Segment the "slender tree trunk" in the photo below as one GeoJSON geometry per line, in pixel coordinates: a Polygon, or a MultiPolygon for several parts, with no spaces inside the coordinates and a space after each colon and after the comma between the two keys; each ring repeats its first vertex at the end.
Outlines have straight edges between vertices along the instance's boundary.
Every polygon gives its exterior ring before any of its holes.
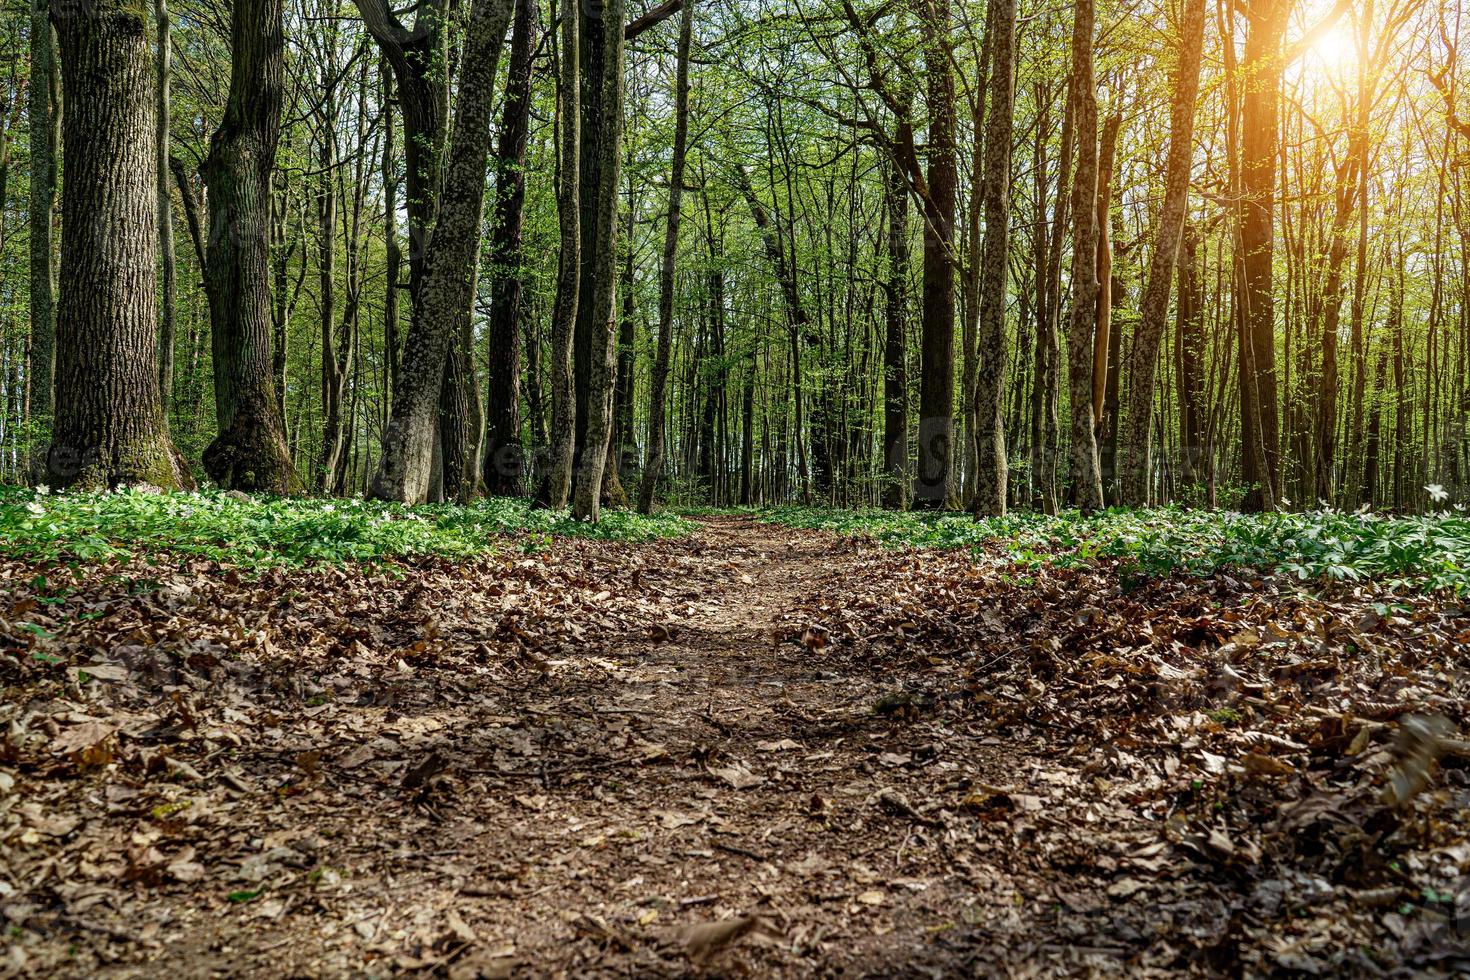
{"type": "Polygon", "coordinates": [[[972,506],[976,515],[1005,515],[1008,483],[1005,433],[1002,417],[1001,387],[1006,364],[1005,315],[1008,260],[1012,148],[1014,123],[1016,0],[990,0],[990,41],[992,65],[989,93],[991,101],[985,139],[985,162],[983,190],[985,217],[984,255],[979,294],[979,360],[974,409],[977,461],[976,494],[972,506]]]}
{"type": "Polygon", "coordinates": [[[531,84],[538,29],[538,5],[536,0],[517,0],[511,39],[508,83],[496,161],[496,193],[490,250],[494,279],[488,335],[486,418],[486,450],[483,475],[487,495],[518,496],[523,492],[524,456],[521,438],[520,399],[520,343],[522,276],[522,237],[525,194],[525,168],[531,108],[531,84]]]}
{"type": "Polygon", "coordinates": [[[115,0],[97,0],[89,4],[57,4],[53,7],[66,105],[61,280],[67,284],[57,309],[55,411],[52,442],[47,457],[47,482],[53,486],[104,489],[121,484],[146,483],[169,490],[193,484],[172,444],[161,408],[156,368],[158,335],[156,96],[144,9],[115,0]]]}
{"type": "Polygon", "coordinates": [[[676,69],[675,102],[675,127],[667,222],[661,263],[657,344],[650,388],[648,446],[648,453],[638,499],[638,512],[644,514],[651,513],[657,484],[663,465],[665,449],[664,432],[666,421],[666,391],[670,369],[675,275],[688,129],[689,65],[695,2],[686,0],[681,16],[676,69]]]}
{"type": "Polygon", "coordinates": [[[332,492],[345,461],[343,402],[346,380],[346,366],[339,352],[336,322],[336,262],[338,211],[336,183],[338,160],[337,120],[338,34],[335,23],[327,29],[324,75],[329,82],[319,120],[318,159],[321,181],[317,192],[318,246],[318,318],[321,349],[321,385],[322,437],[320,487],[327,493],[332,492]]]}
{"type": "Polygon", "coordinates": [[[172,199],[168,164],[170,153],[170,102],[171,48],[170,20],[166,0],[155,0],[155,14],[157,30],[157,110],[156,133],[158,217],[161,267],[161,291],[162,313],[159,359],[159,381],[162,410],[167,418],[172,398],[175,362],[177,282],[172,213],[172,199]]]}
{"type": "Polygon", "coordinates": [[[906,509],[911,486],[908,429],[907,317],[909,265],[909,215],[907,182],[896,160],[884,169],[885,181],[884,188],[888,227],[887,243],[888,265],[885,287],[884,390],[884,475],[882,496],[883,506],[892,509],[906,509]]]}
{"type": "Polygon", "coordinates": [[[1044,297],[1045,315],[1038,344],[1037,386],[1041,388],[1035,462],[1038,504],[1045,513],[1056,515],[1058,509],[1057,466],[1060,447],[1060,425],[1059,412],[1061,372],[1060,328],[1061,320],[1061,277],[1063,248],[1069,216],[1076,121],[1076,87],[1069,82],[1062,129],[1055,204],[1044,268],[1044,297]]]}
{"type": "Polygon", "coordinates": [[[617,381],[615,393],[615,422],[603,497],[605,505],[625,507],[629,504],[628,493],[622,489],[624,480],[633,484],[633,494],[637,494],[638,451],[634,425],[636,394],[636,331],[637,301],[635,278],[633,214],[630,210],[624,237],[620,286],[621,298],[621,311],[618,322],[617,355],[617,381]],[[615,481],[617,493],[613,493],[615,481]]]}
{"type": "MultiPolygon", "coordinates": [[[[1205,354],[1205,342],[1201,293],[1196,255],[1198,234],[1187,224],[1183,231],[1177,264],[1179,293],[1176,309],[1176,341],[1179,351],[1178,385],[1179,391],[1180,482],[1187,485],[1209,478],[1201,470],[1212,465],[1205,451],[1204,394],[1203,362],[1205,354]]],[[[1146,497],[1146,483],[1151,465],[1146,464],[1144,470],[1145,487],[1142,495],[1146,497]]]]}
{"type": "Polygon", "coordinates": [[[398,229],[398,193],[399,181],[395,161],[396,128],[394,115],[390,103],[394,84],[391,69],[385,56],[381,61],[383,119],[384,135],[382,165],[385,241],[384,347],[386,382],[384,398],[385,416],[391,409],[391,395],[397,384],[400,351],[399,332],[400,323],[399,298],[401,267],[401,250],[398,229]]]}
{"type": "Polygon", "coordinates": [[[222,487],[287,494],[299,489],[272,384],[272,311],[269,283],[270,183],[280,131],[284,64],[282,0],[236,0],[232,7],[232,67],[230,95],[202,168],[209,194],[209,240],[206,282],[210,305],[218,435],[203,454],[206,471],[222,487]]]}
{"type": "Polygon", "coordinates": [[[1097,249],[1098,239],[1096,200],[1098,177],[1098,132],[1096,95],[1093,71],[1094,0],[1079,0],[1075,7],[1073,40],[1073,95],[1076,117],[1076,145],[1077,161],[1072,200],[1073,219],[1072,306],[1068,343],[1071,404],[1071,485],[1074,501],[1085,510],[1101,509],[1104,505],[1092,403],[1093,337],[1097,311],[1097,249]]]}
{"type": "Polygon", "coordinates": [[[1112,286],[1113,252],[1110,216],[1117,141],[1122,119],[1120,111],[1114,110],[1104,123],[1099,141],[1098,182],[1096,201],[1097,259],[1097,275],[1098,289],[1095,327],[1093,338],[1092,403],[1093,416],[1100,432],[1104,421],[1104,406],[1107,398],[1108,355],[1112,342],[1112,322],[1113,299],[1112,286]]]}
{"type": "Polygon", "coordinates": [[[1152,409],[1159,350],[1168,313],[1169,298],[1185,224],[1193,146],[1193,131],[1202,53],[1205,10],[1204,0],[1186,0],[1180,32],[1178,57],[1171,108],[1170,143],[1166,164],[1164,201],[1158,225],[1129,368],[1130,383],[1122,487],[1123,504],[1140,507],[1148,502],[1148,482],[1152,467],[1151,453],[1152,409]]]}
{"type": "Polygon", "coordinates": [[[924,510],[946,507],[952,497],[955,367],[954,361],[955,263],[954,233],[957,183],[955,92],[949,53],[950,12],[949,0],[935,0],[922,9],[930,123],[923,249],[920,398],[918,436],[918,459],[913,506],[924,510]]]}
{"type": "MultiPolygon", "coordinates": [[[[61,118],[60,89],[53,32],[49,18],[50,0],[33,0],[30,29],[31,71],[28,94],[29,140],[30,145],[29,278],[30,317],[29,370],[30,387],[29,414],[36,421],[41,439],[49,433],[53,408],[53,381],[56,338],[56,258],[53,240],[59,135],[61,118]]],[[[45,461],[36,452],[34,469],[41,470],[45,461]]]]}
{"type": "Polygon", "coordinates": [[[402,360],[400,382],[372,489],[374,498],[412,504],[428,498],[434,437],[434,424],[452,344],[463,346],[462,333],[472,302],[489,145],[489,131],[495,73],[514,0],[473,0],[459,85],[452,148],[445,175],[437,222],[425,260],[421,311],[409,328],[402,360]]]}
{"type": "MultiPolygon", "coordinates": [[[[550,350],[551,442],[543,480],[539,481],[538,503],[556,509],[566,506],[571,487],[577,413],[572,361],[574,333],[580,304],[581,237],[579,208],[581,191],[580,154],[581,110],[581,18],[568,8],[561,16],[561,49],[559,53],[558,93],[560,134],[557,205],[560,234],[558,277],[553,311],[550,350]]],[[[572,0],[562,0],[570,8],[572,0]]]]}
{"type": "Polygon", "coordinates": [[[633,397],[634,345],[633,321],[636,314],[636,300],[632,234],[637,204],[630,187],[627,197],[628,207],[619,220],[621,224],[618,253],[618,275],[615,304],[619,307],[614,326],[615,342],[611,430],[604,468],[600,499],[602,507],[627,508],[628,500],[621,475],[626,437],[622,428],[625,413],[631,410],[633,397]]]}

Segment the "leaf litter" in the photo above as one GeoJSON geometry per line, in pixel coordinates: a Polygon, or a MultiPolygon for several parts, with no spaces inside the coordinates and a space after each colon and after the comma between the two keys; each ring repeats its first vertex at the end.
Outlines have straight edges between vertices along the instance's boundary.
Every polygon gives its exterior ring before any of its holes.
{"type": "Polygon", "coordinates": [[[1363,585],[1313,593],[1283,579],[1182,575],[1138,581],[1108,562],[1013,572],[960,551],[896,549],[732,517],[708,517],[691,537],[640,543],[558,540],[537,554],[240,572],[194,556],[121,557],[74,567],[0,563],[0,908],[7,925],[4,972],[78,976],[180,965],[195,973],[682,976],[1185,974],[1455,975],[1470,965],[1470,749],[1465,740],[1470,615],[1457,599],[1393,596],[1363,585]]]}

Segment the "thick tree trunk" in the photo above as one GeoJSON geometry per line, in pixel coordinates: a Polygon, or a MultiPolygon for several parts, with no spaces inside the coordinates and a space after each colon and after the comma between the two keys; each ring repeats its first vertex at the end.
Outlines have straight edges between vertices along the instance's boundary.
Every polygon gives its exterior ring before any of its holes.
{"type": "Polygon", "coordinates": [[[625,0],[611,0],[597,8],[579,7],[583,27],[580,50],[583,91],[581,142],[581,280],[574,338],[574,369],[578,399],[571,513],[579,520],[595,521],[599,518],[603,477],[612,428],[612,400],[616,369],[615,324],[617,209],[621,167],[624,89],[624,42],[625,0]]]}
{"type": "Polygon", "coordinates": [[[52,233],[55,208],[58,145],[61,109],[54,36],[49,18],[50,0],[33,0],[30,31],[31,71],[28,94],[29,140],[31,153],[29,231],[30,305],[29,414],[38,423],[42,436],[49,431],[53,405],[53,382],[56,335],[56,259],[52,233]]]}
{"type": "Polygon", "coordinates": [[[985,239],[979,298],[980,314],[978,334],[979,358],[974,411],[977,458],[976,494],[972,506],[976,515],[1005,515],[1007,499],[1007,457],[1002,411],[1001,388],[1006,365],[1005,317],[1008,258],[1012,148],[1014,121],[1016,0],[990,0],[990,41],[992,65],[989,93],[991,101],[985,141],[984,185],[985,239]]]}
{"type": "Polygon", "coordinates": [[[286,494],[299,489],[272,384],[272,308],[269,287],[270,182],[279,138],[283,87],[284,49],[281,0],[237,0],[232,7],[232,68],[230,93],[224,114],[202,168],[209,194],[209,238],[206,283],[210,306],[218,436],[203,453],[206,471],[222,487],[286,494]]]}
{"type": "Polygon", "coordinates": [[[1074,502],[1085,510],[1102,509],[1103,497],[1092,401],[1093,338],[1097,309],[1097,224],[1096,197],[1098,170],[1098,132],[1096,94],[1093,73],[1093,36],[1095,17],[1093,0],[1081,0],[1076,4],[1072,46],[1077,164],[1073,187],[1072,208],[1074,223],[1072,274],[1072,308],[1068,342],[1071,407],[1071,488],[1074,502]]]}
{"type": "Polygon", "coordinates": [[[1275,363],[1274,299],[1272,285],[1274,248],[1274,218],[1279,130],[1280,91],[1284,66],[1282,41],[1295,0],[1264,0],[1247,8],[1248,29],[1240,72],[1242,78],[1240,184],[1237,211],[1239,252],[1238,256],[1237,295],[1242,438],[1245,446],[1243,476],[1247,485],[1258,485],[1246,496],[1245,509],[1273,510],[1280,495],[1278,388],[1275,363]]]}
{"type": "Polygon", "coordinates": [[[371,493],[374,498],[412,504],[426,500],[429,490],[436,414],[452,344],[463,348],[462,331],[472,303],[486,172],[494,78],[514,0],[476,0],[470,17],[457,98],[452,148],[438,210],[439,216],[426,256],[419,315],[412,321],[403,353],[399,385],[371,493]]]}
{"type": "Polygon", "coordinates": [[[687,0],[681,15],[676,71],[675,98],[675,125],[669,194],[668,214],[661,262],[656,351],[650,388],[648,452],[638,498],[638,512],[644,514],[651,513],[658,480],[663,466],[665,450],[666,394],[671,356],[675,275],[688,130],[689,64],[695,1],[687,0]]]}
{"type": "Polygon", "coordinates": [[[46,467],[47,482],[53,486],[104,489],[123,484],[145,483],[169,490],[193,484],[171,442],[161,408],[157,375],[157,172],[154,76],[143,9],[117,0],[98,0],[89,4],[56,3],[52,9],[58,39],[66,105],[61,279],[65,284],[57,312],[54,426],[46,467]]]}
{"type": "Polygon", "coordinates": [[[536,0],[517,0],[511,39],[508,83],[496,161],[496,193],[490,253],[494,278],[488,335],[486,419],[486,452],[482,471],[487,495],[518,496],[523,492],[524,456],[521,438],[520,399],[520,313],[522,285],[522,237],[525,194],[525,166],[531,107],[531,84],[538,29],[538,5],[536,0]]]}
{"type": "Polygon", "coordinates": [[[1152,410],[1159,351],[1167,318],[1170,294],[1185,223],[1193,148],[1193,128],[1199,85],[1205,11],[1204,0],[1186,0],[1181,28],[1171,110],[1170,141],[1166,165],[1164,199],[1132,351],[1129,373],[1130,385],[1121,498],[1125,505],[1140,506],[1147,504],[1151,457],[1152,410]]]}

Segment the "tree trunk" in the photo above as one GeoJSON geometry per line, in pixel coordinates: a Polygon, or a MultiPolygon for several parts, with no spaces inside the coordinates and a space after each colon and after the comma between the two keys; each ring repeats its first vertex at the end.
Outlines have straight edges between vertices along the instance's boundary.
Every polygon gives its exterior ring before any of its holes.
{"type": "Polygon", "coordinates": [[[635,433],[636,369],[636,327],[637,305],[634,265],[633,215],[630,210],[627,220],[620,287],[621,293],[621,311],[618,324],[614,430],[603,494],[604,503],[611,506],[625,507],[629,504],[628,494],[623,488],[624,480],[634,485],[633,493],[637,492],[635,478],[638,468],[637,438],[635,433]]]}
{"type": "Polygon", "coordinates": [[[171,442],[161,408],[157,375],[157,172],[154,76],[143,9],[117,0],[98,0],[87,5],[58,3],[53,7],[66,105],[61,280],[66,283],[57,309],[55,411],[52,442],[47,457],[47,482],[53,486],[105,489],[122,484],[145,483],[166,489],[192,486],[192,480],[171,442]]]}
{"type": "MultiPolygon", "coordinates": [[[[1185,486],[1208,478],[1212,463],[1204,451],[1204,387],[1203,366],[1205,347],[1201,293],[1196,256],[1198,234],[1187,224],[1183,230],[1177,265],[1179,293],[1176,309],[1176,340],[1178,355],[1180,482],[1185,486]]],[[[1151,466],[1144,455],[1144,487],[1138,499],[1146,498],[1148,474],[1151,466]]],[[[1135,463],[1139,457],[1129,456],[1135,463]]],[[[1134,370],[1140,370],[1136,360],[1134,370]]],[[[1125,498],[1125,504],[1133,502],[1125,498]]]]}
{"type": "MultiPolygon", "coordinates": [[[[1069,84],[1062,126],[1057,188],[1049,238],[1039,273],[1044,282],[1038,289],[1039,330],[1036,381],[1039,391],[1033,414],[1035,420],[1035,443],[1033,447],[1033,466],[1036,472],[1037,504],[1048,515],[1058,512],[1057,469],[1060,440],[1059,412],[1061,351],[1060,346],[1062,255],[1069,215],[1076,119],[1076,87],[1069,84]]],[[[1045,196],[1038,195],[1038,209],[1045,196]]]]}
{"type": "Polygon", "coordinates": [[[1104,406],[1107,398],[1108,378],[1108,356],[1112,343],[1112,324],[1113,298],[1112,285],[1113,253],[1110,216],[1117,141],[1122,119],[1120,111],[1116,110],[1105,121],[1099,141],[1098,183],[1096,200],[1097,264],[1098,289],[1095,327],[1093,338],[1092,413],[1100,432],[1104,421],[1104,406]]]}
{"type": "Polygon", "coordinates": [[[1285,61],[1281,44],[1295,0],[1263,0],[1247,9],[1248,30],[1242,59],[1241,144],[1237,214],[1239,245],[1237,291],[1242,440],[1245,446],[1243,476],[1246,483],[1258,486],[1247,495],[1245,509],[1274,510],[1279,494],[1279,418],[1275,355],[1274,302],[1272,285],[1274,246],[1274,217],[1279,130],[1280,90],[1285,61]]]}
{"type": "Polygon", "coordinates": [[[977,457],[976,493],[972,506],[976,516],[1006,514],[1008,480],[1005,436],[1002,414],[1001,388],[1006,365],[1005,317],[1008,259],[1012,147],[1014,125],[1016,0],[990,0],[990,45],[993,57],[989,91],[991,102],[985,140],[984,184],[985,236],[979,295],[979,359],[974,410],[977,457]]]}
{"type": "Polygon", "coordinates": [[[29,136],[31,156],[29,230],[30,305],[29,410],[43,438],[49,431],[53,405],[53,381],[56,338],[56,259],[53,241],[57,171],[56,165],[61,110],[54,35],[48,16],[51,0],[33,0],[30,31],[31,71],[28,96],[29,136]]]}
{"type": "MultiPolygon", "coordinates": [[[[616,302],[619,308],[615,325],[615,362],[612,402],[612,419],[608,450],[604,467],[600,500],[603,507],[627,508],[628,495],[623,485],[622,474],[628,430],[624,428],[625,416],[631,417],[634,388],[635,352],[634,348],[636,304],[633,231],[636,209],[636,202],[630,186],[627,196],[628,209],[620,218],[621,224],[616,302]]],[[[633,474],[630,467],[628,475],[631,481],[633,474]]]]}
{"type": "Polygon", "coordinates": [[[177,284],[172,212],[171,184],[168,165],[170,153],[170,102],[171,44],[170,21],[166,0],[155,0],[155,14],[157,29],[157,109],[156,132],[157,182],[162,314],[159,357],[159,381],[162,410],[166,419],[172,399],[175,361],[177,284]]]}
{"type": "Polygon", "coordinates": [[[923,270],[922,279],[920,412],[918,432],[918,459],[913,506],[924,510],[946,507],[952,496],[955,367],[954,360],[954,289],[955,267],[954,235],[957,181],[955,122],[955,94],[949,53],[950,0],[936,0],[922,9],[929,110],[928,193],[924,200],[923,270]]]}
{"type": "Polygon", "coordinates": [[[581,236],[579,303],[574,336],[574,370],[578,397],[571,514],[579,520],[595,521],[599,518],[603,475],[611,435],[613,390],[616,370],[615,323],[617,208],[621,166],[624,89],[624,40],[625,0],[612,0],[597,8],[579,7],[583,29],[580,50],[583,87],[580,188],[581,236]]]}
{"type": "Polygon", "coordinates": [[[1092,404],[1093,335],[1097,310],[1097,233],[1098,133],[1096,95],[1093,73],[1093,36],[1095,12],[1093,0],[1081,0],[1076,4],[1072,49],[1077,161],[1072,200],[1074,226],[1072,273],[1072,308],[1068,341],[1071,406],[1071,489],[1074,502],[1085,511],[1103,508],[1101,477],[1092,404]]]}
{"type": "Polygon", "coordinates": [[[321,180],[317,195],[318,243],[318,317],[321,349],[321,407],[322,413],[321,490],[333,493],[345,462],[344,420],[342,412],[348,366],[339,350],[336,322],[336,254],[338,219],[336,169],[338,165],[337,112],[338,95],[336,89],[338,67],[336,55],[338,40],[336,24],[328,24],[324,75],[330,84],[323,95],[318,138],[318,164],[321,180]]]}
{"type": "Polygon", "coordinates": [[[384,415],[391,411],[391,397],[397,383],[400,350],[399,335],[400,320],[399,301],[401,266],[401,250],[398,229],[398,212],[397,195],[399,180],[395,165],[396,126],[390,104],[394,79],[385,56],[381,61],[382,93],[384,138],[382,162],[383,206],[385,237],[384,356],[386,382],[384,396],[384,415]]]}
{"type": "Polygon", "coordinates": [[[284,47],[281,0],[236,0],[232,7],[232,82],[225,111],[202,168],[209,196],[209,238],[206,283],[210,306],[218,436],[203,453],[206,472],[222,487],[285,494],[299,489],[273,388],[272,309],[269,287],[270,182],[280,133],[284,61],[284,47]]]}
{"type": "Polygon", "coordinates": [[[1171,108],[1170,141],[1166,165],[1164,198],[1132,350],[1122,490],[1123,504],[1138,507],[1147,504],[1151,457],[1152,408],[1159,351],[1167,316],[1171,289],[1185,224],[1193,149],[1194,116],[1198,96],[1205,11],[1204,0],[1187,0],[1180,30],[1179,49],[1171,108]]]}
{"type": "Polygon", "coordinates": [[[398,388],[371,493],[374,498],[412,504],[426,500],[429,490],[436,414],[452,344],[464,348],[462,333],[472,303],[486,172],[494,79],[502,44],[514,0],[475,0],[469,23],[457,99],[452,146],[438,212],[439,216],[426,256],[419,315],[414,318],[405,342],[398,388]]]}
{"type": "Polygon", "coordinates": [[[907,318],[909,263],[909,216],[907,183],[897,161],[884,168],[885,181],[884,188],[888,227],[887,243],[888,259],[887,279],[885,284],[884,393],[884,473],[882,496],[883,506],[890,509],[906,509],[910,490],[908,423],[907,318]]]}
{"type": "Polygon", "coordinates": [[[531,107],[531,85],[538,30],[538,5],[536,0],[517,0],[511,38],[508,84],[496,162],[496,193],[490,250],[494,278],[488,335],[486,418],[486,452],[483,471],[486,494],[515,497],[523,493],[524,457],[520,429],[520,324],[522,282],[522,237],[525,195],[525,166],[531,107]]]}
{"type": "Polygon", "coordinates": [[[675,125],[668,211],[660,273],[657,344],[650,388],[648,444],[648,452],[638,498],[638,512],[644,514],[651,513],[658,480],[662,469],[665,451],[664,438],[668,376],[670,370],[675,273],[688,131],[689,64],[695,1],[686,0],[681,16],[676,69],[675,102],[675,125]]]}
{"type": "Polygon", "coordinates": [[[560,237],[558,275],[552,319],[552,332],[550,348],[551,441],[543,479],[539,480],[537,503],[557,509],[566,505],[572,483],[577,409],[573,380],[572,349],[580,299],[581,241],[580,219],[581,43],[581,17],[566,9],[561,17],[561,49],[559,53],[558,93],[560,133],[557,203],[560,237]]]}

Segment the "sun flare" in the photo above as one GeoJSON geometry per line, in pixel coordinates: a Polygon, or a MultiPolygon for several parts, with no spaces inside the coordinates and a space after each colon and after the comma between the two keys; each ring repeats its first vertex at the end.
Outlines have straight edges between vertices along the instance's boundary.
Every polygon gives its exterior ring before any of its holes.
{"type": "Polygon", "coordinates": [[[1334,72],[1342,72],[1354,66],[1357,60],[1357,44],[1347,24],[1339,23],[1316,39],[1310,46],[1309,55],[1319,69],[1334,72]]]}

